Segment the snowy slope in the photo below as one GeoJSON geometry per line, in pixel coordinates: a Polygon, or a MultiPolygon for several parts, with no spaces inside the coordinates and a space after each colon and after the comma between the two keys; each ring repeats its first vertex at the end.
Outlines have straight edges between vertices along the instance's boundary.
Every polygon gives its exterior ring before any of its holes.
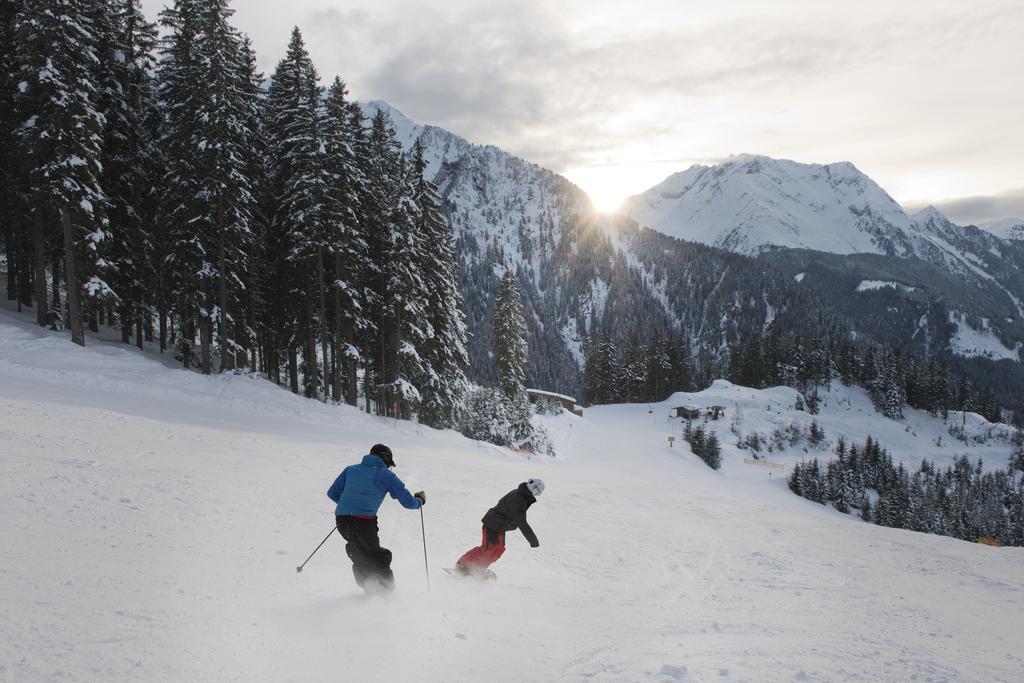
{"type": "Polygon", "coordinates": [[[983,223],[977,226],[1003,239],[1024,241],[1024,219],[1014,218],[1009,218],[1000,220],[983,223]]]}
{"type": "MultiPolygon", "coordinates": [[[[1018,634],[1024,626],[1024,553],[868,525],[793,496],[767,468],[746,465],[727,440],[723,471],[713,473],[678,444],[670,449],[664,436],[680,428],[666,417],[671,404],[597,407],[582,417],[551,420],[557,442],[570,452],[563,461],[535,461],[455,435],[370,417],[351,408],[320,405],[244,375],[202,377],[121,345],[96,342],[80,349],[6,311],[0,311],[0,503],[4,560],[0,565],[0,676],[3,680],[512,681],[843,680],[1020,680],[1024,667],[1018,634]],[[333,525],[333,508],[323,493],[338,472],[377,440],[392,444],[405,482],[428,492],[425,520],[433,590],[426,591],[418,515],[386,501],[380,519],[383,541],[394,550],[398,591],[388,598],[364,599],[352,582],[341,542],[332,538],[299,576],[294,570],[333,525]],[[439,572],[479,538],[479,517],[499,496],[530,475],[544,477],[548,489],[529,515],[542,544],[534,551],[513,532],[495,584],[463,583],[439,572]]],[[[822,421],[831,438],[838,426],[869,429],[893,450],[925,440],[877,422],[851,395],[839,396],[822,421]]],[[[768,390],[744,403],[744,429],[786,418],[787,390],[768,390]]],[[[687,401],[714,400],[730,411],[752,391],[721,383],[687,401]]]]}
{"type": "MultiPolygon", "coordinates": [[[[785,386],[761,390],[738,386],[724,380],[718,380],[702,392],[673,394],[665,403],[670,406],[694,405],[704,409],[713,405],[726,407],[726,418],[704,423],[705,428],[717,432],[726,455],[725,472],[731,475],[738,469],[744,469],[743,458],[753,457],[749,451],[736,447],[739,437],[757,433],[763,442],[770,444],[776,431],[787,432],[789,427],[796,426],[805,434],[813,420],[825,431],[825,442],[815,449],[804,440],[769,451],[766,446],[758,456],[787,465],[813,457],[828,461],[840,435],[849,443],[862,444],[869,435],[890,450],[895,461],[902,462],[912,471],[917,469],[924,457],[944,468],[965,454],[973,463],[980,457],[989,468],[1006,469],[1012,452],[1013,427],[1000,423],[992,424],[976,413],[950,412],[945,421],[918,410],[906,407],[903,420],[891,420],[878,413],[866,391],[858,386],[847,387],[838,382],[820,392],[822,401],[819,414],[813,415],[795,407],[799,393],[785,386]],[[950,426],[964,429],[965,439],[952,438],[950,426]]],[[[677,430],[682,423],[681,418],[669,421],[677,430]]]]}
{"type": "Polygon", "coordinates": [[[622,209],[644,226],[678,237],[752,255],[771,248],[802,248],[843,254],[868,252],[904,255],[911,251],[912,220],[884,190],[848,162],[828,164],[807,164],[755,155],[739,155],[713,166],[696,165],[685,171],[671,175],[659,185],[626,200],[622,209]]]}

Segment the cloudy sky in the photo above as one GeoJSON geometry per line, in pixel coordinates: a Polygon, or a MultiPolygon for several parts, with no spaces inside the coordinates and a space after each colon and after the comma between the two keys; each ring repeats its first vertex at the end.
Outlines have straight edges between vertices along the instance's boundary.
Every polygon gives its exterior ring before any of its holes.
{"type": "MultiPolygon", "coordinates": [[[[437,124],[478,143],[491,143],[569,176],[606,208],[694,163],[708,163],[736,153],[759,153],[806,162],[852,161],[910,209],[934,202],[961,223],[1024,215],[1024,4],[1019,0],[863,0],[839,3],[802,0],[633,0],[518,0],[514,2],[370,0],[235,0],[236,23],[252,37],[265,72],[282,56],[291,26],[300,26],[325,83],[340,74],[357,99],[384,99],[418,122],[437,124]]],[[[142,0],[152,18],[164,0],[142,0]]]]}

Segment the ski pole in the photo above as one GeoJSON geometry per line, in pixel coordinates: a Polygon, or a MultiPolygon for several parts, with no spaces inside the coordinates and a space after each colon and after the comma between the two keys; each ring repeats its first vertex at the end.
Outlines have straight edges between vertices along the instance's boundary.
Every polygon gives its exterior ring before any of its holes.
{"type": "Polygon", "coordinates": [[[423,543],[424,554],[425,572],[428,591],[430,591],[429,568],[427,560],[427,550],[425,538],[425,528],[422,504],[420,508],[421,516],[421,528],[423,543]]]}
{"type": "Polygon", "coordinates": [[[296,571],[300,573],[304,567],[309,561],[316,553],[326,542],[337,529],[337,527],[332,527],[331,531],[327,535],[305,561],[300,566],[296,567],[296,571]]]}

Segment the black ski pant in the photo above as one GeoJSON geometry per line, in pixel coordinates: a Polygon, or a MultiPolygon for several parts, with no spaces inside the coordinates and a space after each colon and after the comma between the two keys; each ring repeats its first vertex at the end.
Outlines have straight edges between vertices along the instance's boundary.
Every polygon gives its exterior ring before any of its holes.
{"type": "Polygon", "coordinates": [[[376,517],[369,519],[345,515],[337,515],[336,520],[338,530],[346,541],[346,552],[353,564],[353,574],[357,585],[366,588],[391,590],[394,586],[394,577],[391,568],[392,555],[391,550],[381,547],[378,534],[379,530],[376,517]]]}

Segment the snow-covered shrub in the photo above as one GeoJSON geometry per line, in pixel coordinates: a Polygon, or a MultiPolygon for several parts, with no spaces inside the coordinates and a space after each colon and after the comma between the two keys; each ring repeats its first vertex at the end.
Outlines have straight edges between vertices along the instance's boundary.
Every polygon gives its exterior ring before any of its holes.
{"type": "Polygon", "coordinates": [[[742,450],[749,450],[753,452],[756,459],[761,451],[765,441],[761,434],[755,431],[750,433],[745,436],[740,436],[737,442],[737,447],[742,450]]]}
{"type": "Polygon", "coordinates": [[[690,445],[692,452],[699,457],[710,467],[717,470],[721,467],[721,450],[716,431],[712,429],[706,430],[701,426],[694,428],[688,423],[683,433],[684,438],[690,445]]]}
{"type": "Polygon", "coordinates": [[[552,415],[556,416],[560,415],[563,409],[561,402],[555,399],[540,396],[534,404],[536,413],[540,415],[552,415]]]}
{"type": "Polygon", "coordinates": [[[499,389],[480,387],[467,392],[460,414],[458,430],[467,437],[501,446],[516,448],[547,454],[552,451],[550,441],[544,428],[531,424],[532,408],[525,396],[515,399],[508,399],[499,389]]]}

